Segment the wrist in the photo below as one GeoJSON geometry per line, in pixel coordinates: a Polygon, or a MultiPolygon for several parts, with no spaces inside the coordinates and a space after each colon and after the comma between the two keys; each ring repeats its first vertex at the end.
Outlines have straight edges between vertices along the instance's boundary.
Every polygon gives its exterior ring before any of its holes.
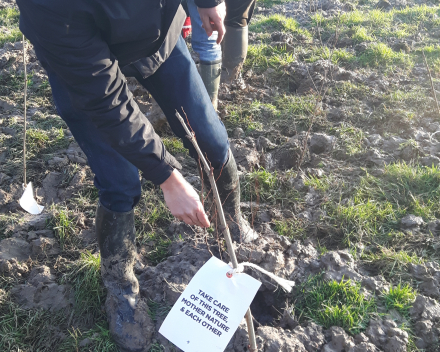
{"type": "Polygon", "coordinates": [[[166,191],[175,187],[176,183],[177,183],[181,180],[179,178],[180,172],[175,169],[167,179],[161,184],[160,183],[160,187],[163,191],[165,190],[166,191]]]}

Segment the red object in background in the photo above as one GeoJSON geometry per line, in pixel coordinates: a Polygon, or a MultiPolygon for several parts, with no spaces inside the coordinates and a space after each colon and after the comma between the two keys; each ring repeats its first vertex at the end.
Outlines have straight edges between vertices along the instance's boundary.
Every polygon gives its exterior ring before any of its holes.
{"type": "Polygon", "coordinates": [[[182,35],[184,39],[190,34],[192,30],[190,17],[187,17],[182,28],[182,35]]]}

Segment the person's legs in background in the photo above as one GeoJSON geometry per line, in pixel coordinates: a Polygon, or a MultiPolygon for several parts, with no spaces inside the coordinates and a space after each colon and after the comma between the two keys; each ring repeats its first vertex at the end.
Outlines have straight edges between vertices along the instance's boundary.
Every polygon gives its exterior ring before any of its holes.
{"type": "Polygon", "coordinates": [[[222,44],[223,57],[222,62],[222,74],[221,81],[225,83],[231,83],[240,77],[242,67],[247,55],[248,43],[248,25],[251,19],[256,0],[225,0],[226,6],[226,15],[225,22],[226,32],[222,44]]]}
{"type": "MultiPolygon", "coordinates": [[[[196,6],[193,0],[187,0],[188,9],[190,14],[192,25],[192,45],[194,50],[200,55],[201,65],[201,75],[207,89],[216,107],[217,107],[218,78],[217,61],[221,62],[222,69],[221,74],[221,82],[229,84],[240,78],[241,70],[247,55],[248,43],[248,25],[251,19],[255,5],[256,0],[225,0],[226,4],[226,15],[225,22],[226,32],[220,48],[216,43],[217,36],[215,31],[212,36],[208,38],[206,32],[202,27],[202,23],[196,6]]],[[[243,86],[242,80],[239,85],[243,86]]]]}
{"type": "MultiPolygon", "coordinates": [[[[236,240],[249,241],[256,238],[256,234],[242,217],[240,209],[240,187],[236,164],[233,156],[229,149],[229,144],[226,130],[213,107],[200,77],[197,73],[197,68],[190,55],[184,40],[180,38],[171,55],[151,77],[143,78],[132,65],[131,69],[133,74],[143,86],[147,89],[163,110],[174,133],[181,139],[193,158],[199,159],[191,143],[186,137],[185,132],[175,114],[177,110],[184,118],[188,120],[190,129],[194,131],[198,144],[214,169],[217,183],[232,234],[236,240]]],[[[204,181],[209,180],[205,174],[204,181]]]]}
{"type": "Polygon", "coordinates": [[[191,42],[193,50],[199,54],[200,60],[200,74],[213,104],[215,109],[217,109],[218,101],[218,92],[220,81],[222,62],[222,57],[221,46],[216,43],[217,37],[217,32],[214,32],[209,38],[202,26],[202,22],[195,3],[194,0],[186,0],[191,21],[192,31],[191,42]]]}

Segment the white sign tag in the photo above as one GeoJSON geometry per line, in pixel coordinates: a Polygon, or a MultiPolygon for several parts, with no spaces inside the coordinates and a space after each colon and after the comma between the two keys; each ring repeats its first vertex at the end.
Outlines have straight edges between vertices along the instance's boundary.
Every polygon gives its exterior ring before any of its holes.
{"type": "Polygon", "coordinates": [[[30,182],[29,182],[25,189],[25,190],[22,196],[19,201],[20,206],[25,210],[31,214],[36,215],[40,214],[43,211],[44,207],[38,204],[34,198],[32,183],[30,182]]]}
{"type": "Polygon", "coordinates": [[[234,274],[230,279],[226,275],[231,267],[213,256],[194,276],[169,313],[160,328],[159,332],[170,341],[185,352],[225,351],[224,350],[238,327],[260,286],[261,282],[244,273],[234,274]]]}

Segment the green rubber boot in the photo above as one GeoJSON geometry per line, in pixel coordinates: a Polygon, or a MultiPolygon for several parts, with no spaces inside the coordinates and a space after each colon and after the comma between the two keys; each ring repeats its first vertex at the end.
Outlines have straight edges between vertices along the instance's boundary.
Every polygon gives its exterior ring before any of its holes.
{"type": "Polygon", "coordinates": [[[238,79],[241,79],[241,70],[247,55],[248,45],[248,26],[238,28],[234,27],[226,26],[226,32],[222,42],[222,53],[223,57],[222,64],[222,73],[221,82],[229,84],[238,79]]]}
{"type": "Polygon", "coordinates": [[[209,95],[215,110],[217,110],[218,104],[218,92],[219,88],[222,65],[221,59],[216,61],[206,62],[200,61],[200,74],[203,82],[209,95]]]}
{"type": "Polygon", "coordinates": [[[107,290],[107,297],[105,305],[111,335],[122,352],[148,352],[151,344],[151,340],[154,330],[154,325],[149,316],[146,301],[140,297],[138,281],[133,271],[136,258],[135,233],[134,226],[134,210],[122,213],[110,211],[99,202],[97,209],[95,222],[96,232],[101,254],[101,274],[103,282],[107,290]]]}

